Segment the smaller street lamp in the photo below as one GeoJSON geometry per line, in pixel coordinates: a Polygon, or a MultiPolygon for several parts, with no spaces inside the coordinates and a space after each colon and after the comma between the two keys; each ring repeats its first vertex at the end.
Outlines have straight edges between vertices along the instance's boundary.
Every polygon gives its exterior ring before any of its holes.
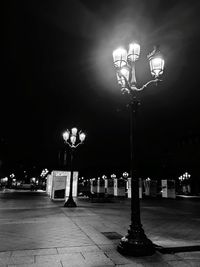
{"type": "Polygon", "coordinates": [[[191,186],[189,180],[191,176],[188,172],[186,172],[178,178],[180,182],[180,184],[182,188],[183,193],[191,193],[191,186]]]}
{"type": "Polygon", "coordinates": [[[65,202],[64,207],[78,207],[73,199],[72,193],[73,189],[73,159],[75,150],[79,145],[83,144],[84,141],[86,137],[86,134],[81,131],[78,132],[78,129],[74,127],[69,132],[68,128],[63,134],[63,138],[65,143],[70,149],[70,169],[71,173],[70,178],[70,186],[69,197],[67,201],[65,202]]]}

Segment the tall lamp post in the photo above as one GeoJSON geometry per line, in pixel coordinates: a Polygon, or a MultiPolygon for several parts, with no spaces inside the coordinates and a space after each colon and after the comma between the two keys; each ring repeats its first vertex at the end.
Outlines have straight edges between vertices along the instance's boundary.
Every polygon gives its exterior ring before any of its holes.
{"type": "Polygon", "coordinates": [[[78,207],[73,199],[73,193],[72,195],[73,189],[73,159],[75,150],[79,145],[83,144],[84,141],[86,137],[85,133],[84,133],[81,131],[79,131],[79,133],[77,128],[73,128],[69,131],[70,130],[66,130],[63,134],[63,138],[65,143],[70,149],[70,173],[71,171],[70,180],[70,184],[69,197],[67,201],[65,202],[64,207],[78,207]]]}
{"type": "Polygon", "coordinates": [[[116,72],[118,84],[120,85],[122,93],[127,93],[130,97],[129,108],[130,106],[130,139],[131,153],[130,157],[131,163],[130,169],[131,181],[131,222],[130,227],[127,234],[122,238],[118,246],[118,251],[123,254],[135,256],[142,256],[153,255],[155,251],[155,248],[151,240],[148,239],[143,229],[141,222],[140,212],[139,191],[139,180],[136,173],[136,156],[135,152],[136,140],[136,117],[138,109],[140,103],[137,97],[139,91],[141,91],[151,84],[153,83],[157,84],[160,80],[159,76],[163,74],[164,64],[164,60],[161,54],[155,46],[154,51],[147,56],[149,60],[150,65],[150,69],[153,79],[149,81],[141,87],[137,87],[136,78],[135,66],[140,54],[140,45],[134,41],[133,43],[129,44],[129,49],[119,48],[113,51],[113,57],[114,65],[116,72]]]}

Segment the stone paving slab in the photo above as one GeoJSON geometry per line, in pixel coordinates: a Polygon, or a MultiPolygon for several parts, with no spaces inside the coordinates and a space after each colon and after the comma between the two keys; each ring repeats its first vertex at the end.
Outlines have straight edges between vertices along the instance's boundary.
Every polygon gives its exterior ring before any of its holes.
{"type": "Polygon", "coordinates": [[[12,251],[11,254],[13,257],[16,256],[22,256],[20,257],[28,256],[33,255],[31,256],[40,255],[51,255],[58,254],[58,252],[56,248],[50,248],[46,249],[42,249],[28,250],[20,250],[12,251]]]}
{"type": "Polygon", "coordinates": [[[0,252],[0,259],[5,258],[7,258],[11,256],[12,252],[10,251],[3,251],[5,252],[0,252]]]}
{"type": "Polygon", "coordinates": [[[53,263],[53,266],[51,262],[47,262],[49,263],[37,263],[39,264],[35,263],[30,265],[31,264],[26,264],[8,265],[8,267],[63,267],[61,262],[55,263],[53,263]]]}
{"type": "Polygon", "coordinates": [[[84,259],[81,253],[67,253],[69,254],[65,254],[49,255],[44,255],[36,256],[35,259],[35,263],[43,263],[49,262],[53,263],[55,262],[68,261],[66,262],[71,263],[84,262],[84,259]]]}
{"type": "Polygon", "coordinates": [[[0,264],[4,265],[19,264],[33,264],[34,262],[34,256],[26,256],[22,257],[12,257],[4,258],[0,259],[0,264]]]}
{"type": "Polygon", "coordinates": [[[102,250],[96,245],[92,245],[94,246],[83,246],[71,247],[67,247],[57,248],[58,254],[65,254],[74,252],[78,253],[85,252],[99,252],[102,250]]]}
{"type": "Polygon", "coordinates": [[[133,261],[132,260],[125,257],[119,254],[118,252],[112,250],[109,252],[105,252],[105,256],[106,254],[108,258],[112,260],[112,261],[115,265],[130,264],[132,263],[133,265],[133,261]]]}
{"type": "Polygon", "coordinates": [[[143,265],[139,263],[140,264],[136,263],[131,263],[133,264],[125,264],[121,265],[120,263],[120,265],[116,265],[116,267],[144,267],[144,265],[143,265]]]}
{"type": "Polygon", "coordinates": [[[105,253],[101,252],[82,252],[82,254],[85,260],[86,264],[90,266],[96,264],[98,267],[98,265],[113,266],[114,264],[110,258],[108,257],[107,256],[105,253]]]}
{"type": "Polygon", "coordinates": [[[81,231],[85,233],[85,235],[89,236],[91,240],[92,240],[94,244],[100,245],[107,244],[112,244],[112,241],[111,241],[98,231],[96,230],[94,226],[89,225],[89,223],[82,223],[82,221],[81,220],[76,218],[77,219],[71,219],[74,221],[81,231]]]}

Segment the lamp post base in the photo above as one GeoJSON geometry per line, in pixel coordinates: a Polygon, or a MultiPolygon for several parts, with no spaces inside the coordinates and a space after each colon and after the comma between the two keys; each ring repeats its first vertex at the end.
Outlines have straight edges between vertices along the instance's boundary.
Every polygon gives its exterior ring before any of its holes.
{"type": "Polygon", "coordinates": [[[131,229],[131,227],[128,231],[127,235],[122,238],[117,248],[117,249],[121,254],[126,255],[138,257],[143,256],[150,256],[154,254],[155,252],[155,248],[151,240],[148,239],[145,234],[143,229],[131,229]]]}
{"type": "Polygon", "coordinates": [[[77,207],[76,203],[75,202],[73,199],[74,198],[67,198],[69,199],[65,202],[64,207],[77,207]]]}

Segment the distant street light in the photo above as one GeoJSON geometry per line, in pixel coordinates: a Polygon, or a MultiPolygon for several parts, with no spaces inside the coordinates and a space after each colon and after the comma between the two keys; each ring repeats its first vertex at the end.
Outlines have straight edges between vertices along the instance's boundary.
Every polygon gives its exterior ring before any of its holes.
{"type": "Polygon", "coordinates": [[[164,64],[164,60],[162,56],[156,47],[154,48],[153,52],[148,55],[150,65],[150,69],[153,79],[149,81],[141,87],[137,87],[136,79],[135,66],[140,54],[140,45],[134,42],[129,45],[128,53],[125,48],[120,48],[116,49],[113,53],[113,59],[117,77],[118,84],[120,85],[122,93],[128,93],[130,96],[130,101],[129,105],[130,109],[130,123],[131,157],[131,174],[130,172],[131,180],[131,224],[129,229],[127,235],[122,238],[118,246],[118,250],[120,253],[135,256],[141,256],[150,255],[154,254],[155,250],[153,243],[146,236],[142,227],[140,215],[139,188],[139,180],[136,173],[136,156],[135,154],[136,136],[135,132],[136,128],[136,116],[138,108],[140,103],[137,97],[138,92],[141,91],[151,84],[156,83],[157,84],[160,80],[159,78],[162,73],[163,75],[164,64]]]}
{"type": "Polygon", "coordinates": [[[191,186],[189,181],[191,176],[188,172],[186,172],[178,178],[180,181],[180,185],[181,183],[183,193],[187,193],[185,194],[191,193],[191,186]]]}
{"type": "Polygon", "coordinates": [[[126,179],[127,179],[129,175],[127,172],[125,172],[121,175],[126,179]]]}
{"type": "Polygon", "coordinates": [[[79,131],[79,133],[77,128],[72,128],[71,131],[68,130],[63,133],[63,138],[65,143],[70,149],[70,157],[71,155],[70,162],[71,164],[70,169],[71,173],[70,178],[70,186],[69,197],[67,201],[65,202],[64,207],[75,207],[77,206],[73,199],[72,193],[73,189],[73,162],[74,152],[77,147],[83,143],[86,137],[85,133],[84,133],[81,131],[79,131]]]}

